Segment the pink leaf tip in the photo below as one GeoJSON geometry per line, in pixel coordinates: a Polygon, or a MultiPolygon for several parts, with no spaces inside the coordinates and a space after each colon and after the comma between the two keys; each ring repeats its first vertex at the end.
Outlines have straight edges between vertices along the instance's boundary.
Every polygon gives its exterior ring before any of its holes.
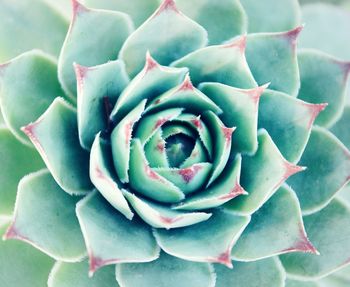
{"type": "Polygon", "coordinates": [[[303,30],[304,26],[305,25],[301,25],[291,30],[284,33],[283,35],[289,40],[293,47],[294,48],[295,48],[297,41],[297,39],[301,31],[303,30]]]}
{"type": "Polygon", "coordinates": [[[177,13],[179,13],[179,9],[178,11],[176,4],[174,0],[164,0],[156,11],[154,15],[155,16],[157,16],[166,11],[172,10],[173,11],[177,13]]]}
{"type": "Polygon", "coordinates": [[[306,104],[309,106],[310,110],[310,119],[308,124],[308,128],[311,128],[315,120],[321,111],[323,111],[328,105],[328,103],[323,103],[321,104],[306,104]]]}
{"type": "Polygon", "coordinates": [[[194,87],[191,81],[189,74],[187,73],[184,80],[179,89],[179,91],[194,90],[194,87]]]}
{"type": "Polygon", "coordinates": [[[244,35],[235,39],[231,42],[222,46],[225,48],[238,48],[239,51],[243,54],[244,54],[246,47],[247,36],[245,35],[244,35]]]}
{"type": "Polygon", "coordinates": [[[73,19],[74,19],[76,15],[82,12],[84,12],[88,11],[88,8],[86,7],[78,1],[76,0],[71,0],[72,6],[73,15],[73,19]]]}
{"type": "Polygon", "coordinates": [[[233,266],[231,259],[231,254],[230,250],[227,251],[221,254],[216,258],[213,261],[213,262],[225,265],[232,270],[233,266]]]}
{"type": "Polygon", "coordinates": [[[144,69],[145,73],[146,73],[154,69],[155,68],[159,67],[158,61],[157,63],[156,61],[151,55],[149,51],[147,51],[146,56],[146,60],[144,69]]]}
{"type": "Polygon", "coordinates": [[[303,166],[299,166],[291,163],[287,161],[285,163],[285,169],[284,180],[288,179],[291,176],[295,174],[305,170],[307,168],[303,166]]]}

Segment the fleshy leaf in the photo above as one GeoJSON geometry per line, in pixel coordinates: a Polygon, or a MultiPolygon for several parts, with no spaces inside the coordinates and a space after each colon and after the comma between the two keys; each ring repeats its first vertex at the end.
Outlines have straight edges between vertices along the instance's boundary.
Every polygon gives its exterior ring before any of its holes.
{"type": "Polygon", "coordinates": [[[24,177],[19,183],[13,221],[5,234],[4,238],[9,239],[18,239],[29,243],[40,250],[46,253],[52,258],[69,262],[76,262],[81,260],[86,255],[86,251],[83,238],[78,221],[75,214],[75,206],[79,199],[71,196],[64,192],[57,184],[47,170],[43,170],[24,177]]]}
{"type": "Polygon", "coordinates": [[[96,137],[91,150],[90,159],[90,176],[91,180],[95,186],[105,199],[115,208],[123,214],[127,218],[131,220],[133,216],[133,213],[130,209],[126,200],[123,195],[122,191],[119,186],[118,182],[112,172],[114,167],[113,165],[112,158],[113,158],[110,145],[105,141],[101,137],[99,133],[96,137]]]}
{"type": "Polygon", "coordinates": [[[235,197],[243,194],[247,194],[240,185],[239,181],[241,166],[241,156],[237,156],[235,160],[229,161],[224,170],[220,176],[211,186],[188,198],[183,201],[179,204],[174,206],[173,209],[178,210],[199,210],[211,208],[219,206],[230,200],[235,197]]]}
{"type": "Polygon", "coordinates": [[[226,127],[217,116],[213,113],[209,111],[203,115],[205,123],[206,123],[211,134],[214,143],[213,160],[213,170],[210,177],[208,182],[207,187],[215,181],[221,173],[225,167],[230,155],[232,139],[232,134],[236,127],[226,127]]]}
{"type": "Polygon", "coordinates": [[[210,0],[197,0],[193,1],[183,0],[177,0],[176,3],[181,11],[204,27],[208,32],[209,44],[219,44],[236,36],[241,35],[247,32],[247,18],[244,10],[239,0],[212,1],[210,0]]]}
{"type": "Polygon", "coordinates": [[[64,17],[63,17],[43,1],[22,0],[17,3],[10,1],[1,1],[0,18],[0,40],[1,44],[0,55],[0,62],[6,61],[26,51],[37,48],[49,53],[54,56],[58,56],[68,27],[68,24],[64,17]]]}
{"type": "Polygon", "coordinates": [[[233,246],[243,231],[250,221],[250,217],[238,216],[229,212],[221,210],[216,210],[213,214],[207,221],[197,224],[193,226],[170,230],[158,229],[154,231],[155,236],[160,247],[169,254],[187,260],[201,262],[210,262],[223,264],[232,269],[231,256],[231,251],[233,246]]]}
{"type": "Polygon", "coordinates": [[[48,55],[38,50],[34,50],[25,53],[4,64],[0,65],[0,102],[3,115],[7,126],[19,140],[30,145],[30,142],[20,129],[23,126],[37,119],[49,106],[55,97],[64,95],[57,78],[57,66],[54,60],[48,55]]]}
{"type": "Polygon", "coordinates": [[[274,143],[271,138],[265,130],[260,130],[258,134],[258,140],[259,144],[257,152],[252,156],[244,156],[242,160],[241,185],[249,194],[248,196],[241,196],[233,199],[226,205],[229,209],[242,214],[251,214],[260,208],[275,192],[283,183],[288,178],[292,175],[305,169],[304,168],[293,164],[285,160],[274,143]]]}
{"type": "Polygon", "coordinates": [[[111,118],[116,122],[118,122],[134,108],[138,104],[145,98],[149,101],[172,88],[180,84],[183,80],[188,70],[187,68],[172,68],[160,65],[153,59],[149,53],[146,54],[146,63],[144,68],[130,83],[120,96],[111,114],[111,118]]]}
{"type": "Polygon", "coordinates": [[[249,33],[268,32],[280,32],[284,31],[289,30],[300,24],[300,10],[299,5],[297,0],[281,0],[277,1],[273,0],[241,0],[242,5],[248,17],[248,29],[249,33]]]}
{"type": "MultiPolygon", "coordinates": [[[[48,276],[54,262],[54,260],[38,250],[23,242],[15,240],[10,240],[6,241],[0,240],[0,282],[2,286],[11,287],[20,287],[46,286],[48,276]]],[[[4,234],[5,226],[0,229],[0,234],[4,234]]]]}
{"type": "Polygon", "coordinates": [[[69,30],[59,56],[58,69],[59,80],[66,93],[74,100],[77,87],[73,63],[77,63],[86,66],[93,66],[105,63],[110,60],[116,59],[121,46],[133,29],[133,25],[131,19],[125,13],[111,11],[88,9],[76,0],[72,0],[73,10],[73,15],[69,30]],[[93,35],[90,31],[94,31],[93,35]]]}
{"type": "Polygon", "coordinates": [[[129,0],[127,1],[123,0],[83,0],[86,4],[92,7],[110,10],[114,10],[126,13],[126,14],[130,15],[133,21],[136,26],[140,26],[157,8],[159,4],[159,0],[129,0]]]}
{"type": "Polygon", "coordinates": [[[247,36],[246,58],[252,73],[258,84],[262,85],[270,82],[270,89],[281,91],[291,95],[296,96],[300,86],[300,82],[297,57],[296,48],[296,41],[302,27],[298,27],[287,32],[275,33],[271,33],[251,34],[247,36]]]}
{"type": "MultiPolygon", "coordinates": [[[[285,283],[285,287],[321,287],[316,283],[318,282],[308,281],[300,281],[292,279],[287,278],[286,282],[285,283]]],[[[334,287],[336,286],[331,286],[334,287]]]]}
{"type": "Polygon", "coordinates": [[[201,140],[197,139],[192,151],[188,158],[181,164],[180,168],[185,168],[189,167],[194,164],[202,162],[208,162],[209,158],[208,157],[207,152],[201,140]]]}
{"type": "Polygon", "coordinates": [[[169,167],[166,151],[165,147],[166,143],[162,136],[162,129],[158,129],[155,133],[145,145],[144,148],[145,154],[151,168],[156,167],[169,167]]]}
{"type": "Polygon", "coordinates": [[[88,278],[88,270],[89,268],[87,260],[82,262],[77,263],[71,264],[73,263],[56,262],[56,263],[51,271],[48,281],[48,287],[119,287],[119,286],[115,279],[115,266],[107,266],[98,271],[92,278],[88,278]]]}
{"type": "Polygon", "coordinates": [[[241,262],[235,262],[234,269],[229,269],[224,266],[216,265],[215,267],[216,275],[217,273],[216,287],[241,286],[248,287],[284,287],[285,276],[285,272],[281,264],[277,258],[268,258],[270,259],[261,260],[254,262],[245,263],[241,262]]]}
{"type": "Polygon", "coordinates": [[[350,25],[350,12],[341,7],[324,3],[317,3],[310,5],[306,5],[302,7],[302,20],[306,25],[305,30],[300,37],[300,47],[305,48],[314,48],[347,60],[350,60],[350,31],[348,28],[350,25]]]}
{"type": "Polygon", "coordinates": [[[135,210],[142,219],[150,225],[156,228],[166,228],[166,229],[182,227],[198,223],[207,220],[211,215],[210,213],[196,212],[189,213],[178,211],[171,210],[169,207],[154,203],[138,197],[134,194],[129,193],[125,193],[126,197],[135,210]]]}
{"type": "Polygon", "coordinates": [[[162,137],[166,140],[170,137],[175,135],[179,135],[181,134],[189,137],[192,139],[196,139],[197,135],[196,131],[187,125],[186,125],[182,123],[177,122],[173,123],[169,123],[166,125],[162,126],[162,137]]]}
{"type": "Polygon", "coordinates": [[[139,193],[145,196],[153,199],[160,202],[171,202],[169,203],[177,202],[183,199],[184,195],[179,188],[172,183],[161,176],[150,168],[146,158],[142,149],[141,143],[138,139],[134,139],[131,144],[130,165],[129,174],[130,182],[130,186],[139,193]]]}
{"type": "Polygon", "coordinates": [[[299,164],[306,166],[308,170],[290,179],[289,183],[296,192],[300,202],[303,213],[308,214],[319,210],[328,204],[338,191],[350,181],[350,153],[342,143],[333,135],[328,131],[319,127],[314,127],[311,134],[310,138],[299,164]]]}
{"type": "Polygon", "coordinates": [[[310,135],[312,126],[314,121],[318,115],[326,106],[326,104],[310,104],[292,97],[286,94],[276,91],[268,90],[261,96],[259,109],[258,124],[259,128],[263,128],[266,129],[280,151],[286,159],[292,162],[298,162],[304,150],[310,135]]]}
{"type": "Polygon", "coordinates": [[[120,181],[124,183],[129,181],[128,170],[129,170],[130,150],[130,143],[132,135],[134,125],[140,119],[145,108],[146,100],[143,100],[129,113],[123,118],[113,130],[110,136],[110,139],[113,158],[113,164],[120,181]]]}
{"type": "Polygon", "coordinates": [[[257,133],[258,111],[259,99],[266,86],[267,85],[248,90],[239,89],[218,83],[201,83],[199,89],[211,99],[223,110],[223,114],[221,115],[221,119],[226,126],[236,126],[237,129],[232,137],[233,148],[241,152],[252,153],[256,151],[258,142],[257,141],[257,133]]]}
{"type": "Polygon", "coordinates": [[[245,56],[246,36],[242,36],[226,44],[206,47],[189,54],[173,63],[172,65],[176,67],[185,67],[189,68],[192,81],[195,86],[202,82],[217,82],[240,88],[251,88],[256,87],[256,83],[247,64],[245,56]]]}
{"type": "Polygon", "coordinates": [[[84,194],[93,188],[88,177],[89,163],[89,156],[87,152],[83,150],[79,144],[77,125],[77,119],[76,110],[73,108],[61,98],[56,98],[43,115],[35,122],[23,127],[23,131],[25,132],[39,152],[48,168],[59,185],[67,192],[71,194],[84,194]]]}
{"type": "Polygon", "coordinates": [[[12,214],[16,196],[18,182],[22,177],[30,172],[38,170],[45,166],[36,150],[31,147],[24,145],[17,140],[9,130],[3,127],[0,127],[0,151],[1,165],[0,180],[1,184],[0,189],[0,215],[8,215],[12,214]]]}
{"type": "Polygon", "coordinates": [[[126,68],[129,75],[133,77],[141,70],[145,62],[144,56],[148,50],[160,64],[167,65],[191,52],[203,47],[207,44],[207,33],[204,28],[178,11],[174,0],[164,0],[159,7],[138,29],[131,34],[125,42],[120,52],[119,56],[126,64],[126,68]]]}
{"type": "Polygon", "coordinates": [[[335,199],[325,208],[318,212],[308,216],[304,216],[304,226],[311,241],[320,253],[320,255],[316,256],[312,254],[300,254],[302,253],[289,254],[280,256],[282,262],[288,274],[294,277],[304,280],[314,279],[325,276],[330,273],[350,263],[350,254],[349,250],[350,242],[350,208],[340,201],[335,199]]]}
{"type": "Polygon", "coordinates": [[[331,131],[334,135],[336,135],[345,146],[350,150],[350,131],[349,127],[350,119],[350,106],[346,106],[343,113],[341,118],[332,126],[331,131]]]}
{"type": "Polygon", "coordinates": [[[350,71],[350,62],[342,62],[325,54],[316,51],[308,50],[310,51],[305,50],[298,53],[298,58],[300,70],[301,85],[298,98],[313,103],[328,103],[328,106],[325,110],[316,120],[316,124],[328,127],[336,121],[341,115],[343,111],[345,98],[345,90],[350,71]]]}
{"type": "Polygon", "coordinates": [[[300,205],[294,191],[286,186],[279,189],[259,210],[252,215],[251,221],[237,242],[232,252],[232,259],[240,261],[255,261],[260,259],[274,256],[279,254],[293,252],[303,252],[318,253],[308,239],[305,232],[301,215],[300,205]]]}
{"type": "Polygon", "coordinates": [[[180,282],[182,287],[215,287],[215,274],[211,265],[206,263],[198,263],[186,261],[166,254],[167,253],[162,253],[159,259],[150,263],[134,264],[117,264],[116,275],[117,279],[120,285],[124,287],[133,287],[137,286],[150,287],[161,287],[165,286],[170,287],[178,287],[180,282]],[[171,273],[171,278],[168,277],[171,273]]]}
{"type": "Polygon", "coordinates": [[[100,131],[109,129],[109,115],[120,94],[129,82],[124,65],[121,61],[109,61],[108,63],[93,67],[86,67],[75,64],[75,70],[77,78],[77,101],[79,137],[80,143],[85,149],[90,149],[96,134],[100,131]]]}
{"type": "Polygon", "coordinates": [[[99,268],[105,265],[126,262],[146,262],[154,260],[158,257],[159,249],[148,226],[138,219],[128,220],[111,206],[97,192],[93,192],[78,203],[76,211],[82,230],[89,256],[90,262],[89,274],[91,275],[99,268]]]}

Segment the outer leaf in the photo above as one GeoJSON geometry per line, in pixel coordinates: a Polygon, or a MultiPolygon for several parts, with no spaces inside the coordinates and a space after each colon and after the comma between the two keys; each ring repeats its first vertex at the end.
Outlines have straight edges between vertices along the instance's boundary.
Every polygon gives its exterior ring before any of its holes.
{"type": "Polygon", "coordinates": [[[129,207],[128,203],[124,197],[118,180],[113,172],[114,165],[113,167],[111,148],[109,144],[101,138],[101,134],[98,134],[95,139],[92,148],[90,156],[90,176],[91,180],[95,186],[98,190],[112,206],[122,213],[127,218],[131,220],[133,216],[133,213],[129,207]]]}
{"type": "Polygon", "coordinates": [[[105,64],[89,68],[77,65],[75,65],[75,70],[77,78],[77,83],[78,87],[77,96],[78,121],[79,139],[82,146],[86,149],[90,149],[96,134],[100,131],[109,129],[109,115],[120,94],[129,82],[124,65],[125,64],[118,60],[116,61],[111,61],[105,64]]]}
{"type": "Polygon", "coordinates": [[[316,120],[316,124],[328,127],[338,119],[339,119],[343,111],[345,98],[345,90],[350,71],[350,62],[342,62],[325,54],[315,51],[310,50],[308,51],[303,51],[298,53],[298,57],[300,69],[301,85],[298,98],[313,103],[328,103],[328,107],[316,120]]]}
{"type": "Polygon", "coordinates": [[[0,127],[5,127],[5,124],[1,109],[1,105],[0,107],[0,127]]]}
{"type": "MultiPolygon", "coordinates": [[[[46,286],[47,278],[54,262],[51,258],[42,253],[28,244],[18,241],[10,240],[12,241],[4,241],[0,240],[0,280],[1,286],[14,287],[22,286],[20,287],[46,286]]],[[[4,227],[0,229],[0,234],[3,234],[5,229],[4,227]]]]}
{"type": "Polygon", "coordinates": [[[258,120],[259,128],[265,128],[285,158],[290,161],[295,163],[299,161],[305,148],[310,135],[312,126],[314,121],[318,115],[326,106],[325,104],[310,104],[300,100],[298,100],[286,94],[276,91],[268,90],[261,96],[258,120]]]}
{"type": "Polygon", "coordinates": [[[350,120],[350,106],[346,106],[343,113],[341,118],[332,126],[331,131],[334,135],[336,135],[345,146],[350,150],[350,130],[348,124],[349,126],[350,120]]]}
{"type": "Polygon", "coordinates": [[[300,16],[299,5],[297,0],[281,0],[277,1],[273,0],[241,0],[242,5],[248,17],[248,29],[249,33],[264,32],[279,32],[289,30],[300,24],[300,16]]]}
{"type": "Polygon", "coordinates": [[[251,214],[260,208],[275,192],[283,183],[287,178],[294,174],[303,170],[304,168],[295,165],[285,160],[277,148],[268,134],[265,130],[261,130],[258,135],[259,148],[253,156],[245,156],[242,160],[242,165],[241,184],[245,190],[250,194],[245,197],[238,197],[229,202],[227,206],[229,209],[242,214],[251,214]]]}
{"type": "Polygon", "coordinates": [[[252,75],[245,58],[245,53],[246,37],[242,36],[232,41],[228,44],[205,47],[206,48],[199,49],[176,61],[172,65],[176,67],[188,67],[191,73],[190,75],[194,85],[196,86],[202,82],[217,82],[241,88],[251,88],[256,87],[256,83],[252,75]]]}
{"type": "Polygon", "coordinates": [[[272,89],[284,92],[291,95],[296,95],[300,86],[299,72],[296,51],[296,40],[302,28],[303,27],[298,27],[287,32],[273,33],[251,34],[247,36],[247,44],[246,55],[249,66],[254,77],[259,85],[262,85],[268,82],[272,83],[268,86],[272,89]]]}
{"type": "Polygon", "coordinates": [[[285,283],[285,287],[319,287],[319,285],[315,282],[309,281],[301,281],[290,279],[288,278],[285,283]]]}
{"type": "Polygon", "coordinates": [[[99,271],[91,278],[88,277],[88,263],[89,262],[85,261],[77,263],[72,264],[70,263],[56,262],[56,263],[51,271],[48,281],[48,287],[119,287],[119,286],[115,279],[115,266],[107,266],[99,271]]]}
{"type": "Polygon", "coordinates": [[[288,274],[296,278],[305,279],[313,279],[325,276],[330,273],[350,263],[350,254],[348,246],[350,245],[350,207],[337,200],[333,200],[329,205],[320,211],[311,215],[304,217],[304,222],[306,230],[311,241],[319,251],[321,255],[317,256],[310,254],[290,254],[281,256],[282,262],[288,274]]]}
{"type": "Polygon", "coordinates": [[[179,286],[179,282],[183,287],[215,287],[215,274],[211,265],[204,263],[196,263],[182,260],[172,256],[162,253],[159,259],[150,263],[140,264],[121,264],[117,265],[116,275],[120,286],[127,287],[141,286],[146,287],[175,287],[179,286]],[[171,274],[171,279],[169,278],[169,274],[171,274]]]}
{"type": "Polygon", "coordinates": [[[223,111],[221,118],[224,124],[231,127],[236,125],[237,129],[232,138],[232,144],[234,149],[240,152],[245,152],[252,153],[256,151],[258,142],[257,141],[258,104],[260,96],[266,87],[266,86],[259,87],[249,90],[244,90],[217,83],[202,83],[199,88],[203,92],[219,106],[223,111]]]}
{"type": "Polygon", "coordinates": [[[140,0],[127,0],[129,1],[121,0],[84,0],[85,3],[92,7],[100,8],[104,9],[120,11],[130,15],[135,25],[138,26],[140,25],[155,11],[159,4],[159,0],[146,0],[148,1],[140,0]]]}
{"type": "Polygon", "coordinates": [[[145,62],[144,56],[148,50],[160,64],[167,65],[193,51],[205,46],[207,42],[207,33],[204,28],[181,13],[177,9],[174,0],[164,0],[160,6],[149,19],[140,26],[126,41],[121,49],[119,57],[125,61],[127,71],[132,78],[141,70],[145,62]]]}
{"type": "Polygon", "coordinates": [[[318,286],[321,287],[330,287],[328,286],[337,287],[348,287],[349,285],[349,280],[330,275],[322,279],[317,281],[318,286]]]}
{"type": "Polygon", "coordinates": [[[38,0],[23,0],[15,4],[13,1],[5,0],[0,0],[0,40],[1,44],[0,55],[0,62],[6,61],[26,51],[36,48],[41,49],[53,55],[57,56],[61,48],[68,25],[65,19],[45,2],[38,0]],[[16,41],[14,41],[14,34],[16,37],[16,41]]]}
{"type": "Polygon", "coordinates": [[[78,221],[75,214],[75,205],[79,199],[66,194],[56,183],[47,170],[43,170],[27,176],[22,179],[19,184],[13,222],[12,222],[5,235],[5,239],[18,239],[29,243],[40,250],[46,253],[52,258],[69,262],[76,262],[82,259],[86,253],[83,238],[78,221]]]}
{"type": "Polygon", "coordinates": [[[42,157],[46,165],[59,185],[67,192],[71,194],[84,194],[92,188],[91,183],[87,175],[89,166],[88,157],[88,153],[81,148],[79,144],[77,125],[77,120],[76,111],[61,98],[56,98],[46,111],[37,121],[26,126],[22,129],[28,136],[42,157]]]}
{"type": "Polygon", "coordinates": [[[146,262],[154,260],[158,257],[159,250],[150,230],[144,223],[137,219],[130,221],[112,208],[97,192],[93,192],[78,203],[76,212],[80,223],[88,252],[90,261],[89,273],[91,275],[99,268],[106,265],[124,262],[146,262]]]}
{"type": "Polygon", "coordinates": [[[184,0],[177,0],[176,2],[181,11],[204,27],[208,31],[209,41],[210,44],[218,44],[230,39],[237,35],[241,35],[247,32],[247,18],[244,10],[239,0],[227,0],[221,1],[199,0],[192,1],[184,0]]]}
{"type": "Polygon", "coordinates": [[[299,163],[308,167],[306,171],[290,179],[289,183],[295,190],[299,199],[303,212],[307,214],[317,211],[327,205],[339,190],[349,182],[350,178],[350,153],[342,143],[333,135],[325,129],[315,127],[312,132],[310,139],[300,162],[299,163]]]}
{"type": "Polygon", "coordinates": [[[9,128],[19,140],[30,145],[30,142],[20,129],[24,125],[28,124],[38,118],[49,106],[55,97],[63,95],[63,92],[57,79],[57,66],[53,59],[48,55],[38,50],[35,50],[25,53],[14,59],[0,66],[0,101],[1,107],[6,124],[9,128]]]}
{"type": "Polygon", "coordinates": [[[58,72],[60,82],[66,93],[73,99],[75,99],[76,89],[76,82],[73,64],[74,62],[86,66],[92,66],[105,63],[110,60],[116,59],[119,51],[123,43],[133,29],[131,19],[124,13],[100,10],[88,9],[76,0],[72,0],[73,6],[73,15],[70,27],[64,43],[59,57],[58,72]],[[93,36],[90,32],[94,31],[93,36]]]}
{"type": "Polygon", "coordinates": [[[154,231],[158,243],[163,250],[169,254],[186,260],[202,262],[213,262],[223,264],[232,269],[231,256],[231,251],[233,246],[249,222],[251,217],[242,217],[226,211],[218,210],[213,213],[211,218],[204,222],[192,226],[179,229],[166,230],[158,229],[154,231]]]}
{"type": "Polygon", "coordinates": [[[1,184],[0,191],[0,215],[8,215],[12,214],[13,208],[15,201],[18,181],[25,175],[33,171],[38,170],[44,167],[44,165],[38,153],[34,149],[19,142],[8,129],[0,126],[0,151],[1,165],[0,180],[1,184]]]}
{"type": "Polygon", "coordinates": [[[142,219],[150,225],[156,228],[166,228],[166,229],[182,227],[187,226],[201,222],[207,220],[211,215],[210,213],[196,212],[188,213],[177,211],[171,210],[169,207],[160,205],[153,202],[142,199],[133,194],[129,193],[125,193],[125,195],[132,206],[142,219]]]}
{"type": "Polygon", "coordinates": [[[300,47],[305,48],[315,48],[344,59],[350,60],[350,31],[346,28],[350,26],[350,12],[341,7],[337,7],[334,5],[316,3],[311,5],[306,5],[302,7],[302,20],[306,25],[305,29],[300,38],[300,47]]]}
{"type": "Polygon", "coordinates": [[[233,258],[240,261],[255,261],[264,258],[269,257],[283,253],[296,252],[305,252],[318,253],[307,238],[303,224],[299,202],[293,190],[287,187],[281,187],[259,210],[252,215],[252,220],[238,240],[232,253],[233,258]]]}
{"type": "Polygon", "coordinates": [[[245,263],[237,262],[233,269],[229,269],[223,266],[218,265],[214,267],[217,275],[216,287],[240,286],[249,287],[284,287],[285,276],[285,272],[281,264],[277,258],[271,258],[269,259],[256,261],[256,262],[245,263]]]}

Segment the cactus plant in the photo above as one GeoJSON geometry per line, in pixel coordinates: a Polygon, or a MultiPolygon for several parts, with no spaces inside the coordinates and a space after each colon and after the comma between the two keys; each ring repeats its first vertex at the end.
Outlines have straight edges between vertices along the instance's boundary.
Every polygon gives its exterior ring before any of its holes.
{"type": "Polygon", "coordinates": [[[4,241],[0,242],[0,285],[38,287],[94,286],[151,287],[176,286],[197,287],[201,286],[340,287],[350,283],[347,271],[350,260],[350,160],[349,101],[346,89],[350,68],[350,42],[342,37],[350,20],[350,13],[325,4],[307,4],[301,11],[297,0],[272,1],[236,0],[215,1],[157,0],[87,0],[83,3],[72,0],[72,17],[68,28],[66,1],[23,0],[20,4],[5,0],[0,0],[0,121],[0,151],[2,162],[0,174],[0,228],[4,241]],[[330,41],[319,35],[317,29],[326,19],[330,41]],[[303,32],[302,17],[308,26],[303,32]],[[314,45],[323,51],[312,49],[314,45]]]}

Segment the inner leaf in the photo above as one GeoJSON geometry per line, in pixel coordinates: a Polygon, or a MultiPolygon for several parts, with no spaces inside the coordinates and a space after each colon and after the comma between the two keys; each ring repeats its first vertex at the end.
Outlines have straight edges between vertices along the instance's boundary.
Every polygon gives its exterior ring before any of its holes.
{"type": "Polygon", "coordinates": [[[189,136],[182,133],[180,133],[168,137],[167,139],[166,137],[166,145],[165,143],[166,152],[170,168],[171,167],[175,167],[177,168],[190,156],[193,149],[195,145],[196,140],[189,136]]]}

